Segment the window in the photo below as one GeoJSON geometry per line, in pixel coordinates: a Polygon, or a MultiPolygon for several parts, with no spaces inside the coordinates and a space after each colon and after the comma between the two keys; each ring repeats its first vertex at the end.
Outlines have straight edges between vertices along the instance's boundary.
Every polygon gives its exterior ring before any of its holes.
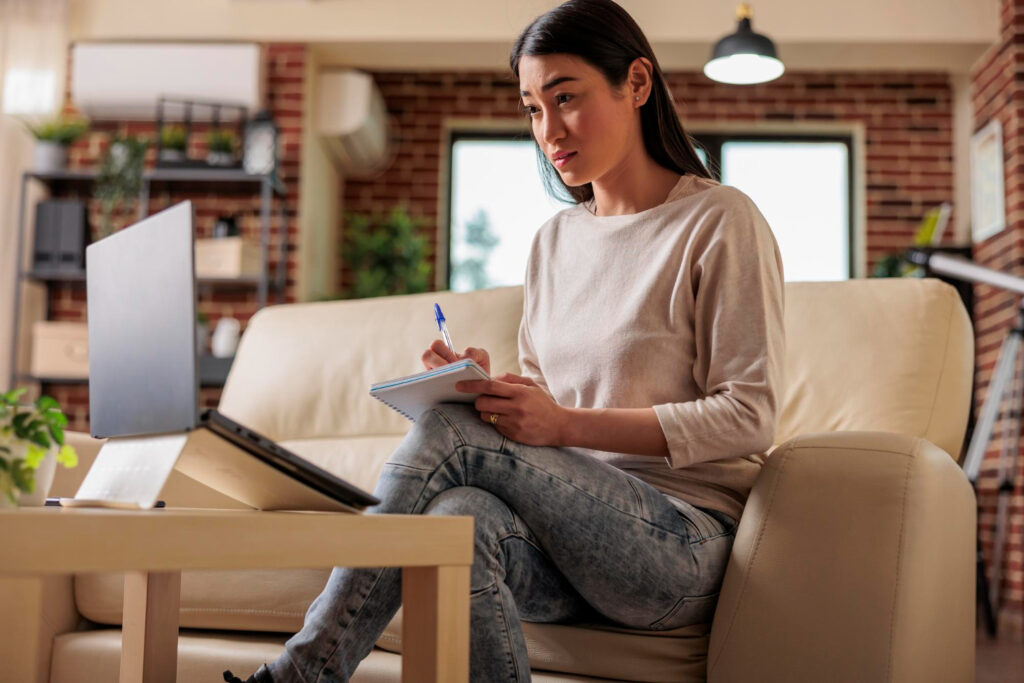
{"type": "MultiPolygon", "coordinates": [[[[787,281],[846,280],[855,274],[852,200],[852,139],[839,137],[695,134],[699,156],[715,170],[721,169],[721,182],[738,188],[751,197],[768,221],[779,245],[787,281]]],[[[547,196],[540,179],[534,144],[527,133],[452,133],[450,147],[448,268],[446,282],[454,292],[522,283],[531,242],[543,222],[567,206],[547,196]]]]}
{"type": "Polygon", "coordinates": [[[853,276],[855,259],[852,205],[852,143],[850,137],[719,135],[694,134],[701,146],[702,159],[710,157],[713,170],[720,169],[722,183],[739,188],[754,201],[770,225],[779,245],[787,281],[827,280],[845,280],[853,276]]]}
{"type": "Polygon", "coordinates": [[[452,135],[450,150],[448,285],[454,291],[464,291],[522,283],[533,237],[548,218],[567,206],[549,197],[543,189],[537,165],[535,145],[528,134],[507,133],[459,133],[452,135]]]}

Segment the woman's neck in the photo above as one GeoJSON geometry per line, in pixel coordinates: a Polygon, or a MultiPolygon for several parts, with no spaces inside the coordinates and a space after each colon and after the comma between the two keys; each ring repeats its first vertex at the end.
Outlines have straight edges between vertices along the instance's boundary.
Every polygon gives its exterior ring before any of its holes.
{"type": "Polygon", "coordinates": [[[626,159],[618,167],[601,179],[593,181],[592,185],[594,196],[594,214],[600,216],[612,216],[638,213],[662,204],[680,179],[680,174],[661,166],[648,156],[643,148],[639,147],[634,157],[626,159]]]}

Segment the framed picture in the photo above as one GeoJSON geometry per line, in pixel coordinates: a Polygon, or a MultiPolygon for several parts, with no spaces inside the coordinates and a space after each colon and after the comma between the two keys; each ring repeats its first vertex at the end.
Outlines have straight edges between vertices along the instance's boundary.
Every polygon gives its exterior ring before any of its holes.
{"type": "Polygon", "coordinates": [[[1005,208],[1002,130],[1001,123],[994,119],[972,136],[970,150],[972,239],[974,243],[979,243],[1001,232],[1005,227],[1005,208]]]}

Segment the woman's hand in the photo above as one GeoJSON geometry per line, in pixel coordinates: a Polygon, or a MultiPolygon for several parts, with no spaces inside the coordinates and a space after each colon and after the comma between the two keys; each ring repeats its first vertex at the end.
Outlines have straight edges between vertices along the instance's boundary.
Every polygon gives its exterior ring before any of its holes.
{"type": "Polygon", "coordinates": [[[545,446],[560,446],[568,413],[553,400],[549,394],[529,378],[509,373],[489,380],[470,380],[456,383],[455,387],[459,392],[480,394],[473,405],[480,413],[481,419],[494,425],[497,431],[508,438],[523,444],[545,446]]]}
{"type": "Polygon", "coordinates": [[[464,359],[471,359],[481,366],[488,375],[490,374],[490,366],[489,355],[487,350],[470,347],[465,349],[462,353],[454,356],[443,340],[434,340],[430,347],[422,354],[421,359],[426,369],[432,369],[464,359]]]}

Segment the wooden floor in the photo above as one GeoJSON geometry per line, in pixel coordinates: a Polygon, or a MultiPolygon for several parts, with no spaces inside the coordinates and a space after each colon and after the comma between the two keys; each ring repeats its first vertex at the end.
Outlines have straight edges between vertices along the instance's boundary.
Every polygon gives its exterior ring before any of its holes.
{"type": "Polygon", "coordinates": [[[1024,641],[1016,638],[1003,637],[992,640],[983,632],[979,630],[976,642],[976,683],[1008,683],[1018,681],[1024,681],[1024,641]]]}

